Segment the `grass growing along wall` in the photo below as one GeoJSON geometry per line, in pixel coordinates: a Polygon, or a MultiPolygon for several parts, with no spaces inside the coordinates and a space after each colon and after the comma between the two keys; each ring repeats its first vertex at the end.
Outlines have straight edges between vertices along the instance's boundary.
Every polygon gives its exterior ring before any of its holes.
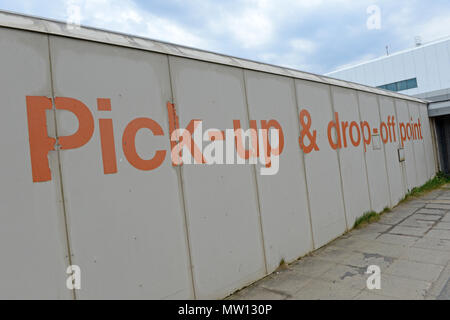
{"type": "Polygon", "coordinates": [[[381,217],[384,213],[392,211],[390,209],[386,207],[381,213],[377,213],[373,211],[365,213],[364,215],[355,220],[354,228],[361,228],[367,225],[368,224],[379,221],[381,217]]]}
{"type": "Polygon", "coordinates": [[[442,186],[448,183],[450,183],[450,176],[445,174],[441,172],[439,172],[434,178],[430,180],[420,187],[415,188],[410,191],[405,197],[402,201],[402,202],[407,200],[412,197],[415,197],[420,196],[429,191],[433,190],[442,186]]]}
{"type": "MultiPolygon", "coordinates": [[[[440,172],[432,179],[427,182],[423,185],[419,187],[415,188],[405,195],[404,199],[400,203],[408,200],[412,198],[420,196],[427,192],[431,191],[440,187],[450,182],[450,176],[440,172]]],[[[354,228],[361,228],[371,223],[379,221],[379,220],[384,213],[392,211],[388,208],[385,208],[383,212],[377,213],[373,211],[365,213],[364,215],[360,217],[355,221],[354,228]]]]}

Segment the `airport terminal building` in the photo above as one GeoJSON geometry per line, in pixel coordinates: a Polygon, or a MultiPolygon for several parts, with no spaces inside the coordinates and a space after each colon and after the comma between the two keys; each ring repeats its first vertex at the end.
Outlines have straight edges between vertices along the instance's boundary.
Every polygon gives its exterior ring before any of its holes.
{"type": "Polygon", "coordinates": [[[434,125],[440,156],[440,169],[446,172],[450,172],[449,160],[450,156],[450,37],[422,44],[420,40],[416,39],[416,47],[375,59],[371,61],[348,67],[326,74],[335,78],[367,85],[424,99],[430,101],[429,108],[429,115],[434,125]]]}

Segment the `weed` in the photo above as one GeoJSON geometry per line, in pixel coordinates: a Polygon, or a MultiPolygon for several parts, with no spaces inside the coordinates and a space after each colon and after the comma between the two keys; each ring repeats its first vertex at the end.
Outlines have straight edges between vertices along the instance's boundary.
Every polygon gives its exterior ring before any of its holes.
{"type": "MultiPolygon", "coordinates": [[[[423,185],[419,187],[415,188],[406,194],[404,198],[399,202],[402,203],[412,198],[420,196],[427,192],[431,191],[440,187],[450,182],[450,176],[440,172],[432,179],[427,182],[423,185]]],[[[361,228],[366,225],[375,222],[379,220],[382,215],[388,212],[392,212],[390,208],[386,207],[382,212],[378,213],[373,211],[365,213],[364,215],[360,217],[355,221],[354,228],[361,228]]]]}
{"type": "Polygon", "coordinates": [[[354,228],[360,228],[368,224],[378,221],[380,218],[380,214],[377,213],[373,211],[366,213],[355,221],[354,228]]]}

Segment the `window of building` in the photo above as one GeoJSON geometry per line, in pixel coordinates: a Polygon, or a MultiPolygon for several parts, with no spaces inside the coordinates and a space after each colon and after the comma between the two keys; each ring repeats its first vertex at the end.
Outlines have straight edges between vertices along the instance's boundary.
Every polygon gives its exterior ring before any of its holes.
{"type": "Polygon", "coordinates": [[[415,88],[417,88],[418,87],[417,80],[416,78],[408,80],[407,81],[408,85],[408,89],[415,88]]]}
{"type": "Polygon", "coordinates": [[[400,81],[402,82],[397,83],[397,90],[395,91],[400,91],[407,90],[408,88],[408,82],[406,81],[400,81]]]}
{"type": "Polygon", "coordinates": [[[412,79],[410,79],[384,85],[377,87],[379,88],[391,91],[397,92],[411,89],[419,87],[418,86],[416,77],[412,79]]]}

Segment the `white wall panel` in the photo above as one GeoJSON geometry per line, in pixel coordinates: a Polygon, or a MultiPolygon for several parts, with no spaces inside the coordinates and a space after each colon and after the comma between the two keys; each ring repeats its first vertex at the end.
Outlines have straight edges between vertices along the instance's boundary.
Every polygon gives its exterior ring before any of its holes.
{"type": "MultiPolygon", "coordinates": [[[[51,96],[50,72],[47,36],[14,30],[0,29],[0,91],[2,111],[0,130],[1,159],[0,180],[0,299],[70,299],[73,293],[66,288],[66,269],[69,264],[63,212],[60,200],[57,154],[51,150],[48,156],[52,173],[52,180],[33,184],[27,117],[26,96],[51,96]]],[[[47,115],[48,135],[55,138],[52,113],[48,111],[47,115]]]]}
{"type": "Polygon", "coordinates": [[[394,57],[390,58],[392,59],[388,59],[380,60],[380,64],[381,63],[383,67],[384,79],[384,84],[392,83],[396,81],[396,76],[398,76],[394,73],[395,63],[394,57]]]}
{"type": "Polygon", "coordinates": [[[308,153],[305,157],[306,175],[307,177],[310,200],[312,223],[315,248],[319,248],[343,233],[346,229],[346,224],[342,192],[340,177],[340,172],[338,158],[336,151],[328,147],[328,140],[325,128],[332,119],[332,110],[329,87],[325,85],[304,81],[296,80],[296,86],[299,110],[305,109],[310,113],[312,121],[313,128],[317,130],[317,144],[321,147],[320,151],[308,153]]]}
{"type": "MultiPolygon", "coordinates": [[[[389,188],[387,178],[387,173],[383,143],[381,140],[381,136],[379,135],[380,148],[374,148],[373,145],[368,146],[365,155],[367,167],[368,180],[368,184],[372,209],[377,212],[381,212],[386,207],[390,205],[389,188]]],[[[376,94],[363,93],[359,92],[359,106],[362,121],[367,121],[372,129],[377,129],[380,133],[380,119],[378,103],[376,94]]]]}
{"type": "Polygon", "coordinates": [[[435,46],[428,46],[423,49],[425,57],[425,62],[424,66],[426,70],[428,77],[427,86],[428,84],[429,91],[433,91],[443,89],[440,84],[440,79],[439,70],[440,66],[437,64],[438,58],[435,46]]]}
{"type": "MultiPolygon", "coordinates": [[[[191,241],[191,249],[197,298],[221,298],[263,276],[265,272],[263,249],[254,172],[254,167],[247,165],[216,165],[212,166],[184,165],[182,169],[191,241]]],[[[170,57],[171,71],[174,87],[174,100],[178,107],[180,119],[180,126],[184,128],[193,119],[202,119],[204,129],[211,128],[223,130],[233,128],[233,120],[241,120],[242,127],[248,121],[245,97],[243,72],[239,69],[185,59],[170,57]]]]}
{"type": "Polygon", "coordinates": [[[246,83],[250,120],[256,120],[260,129],[261,121],[274,119],[279,122],[283,130],[284,140],[284,149],[280,157],[279,171],[274,175],[260,175],[261,163],[257,167],[257,175],[267,261],[270,271],[276,270],[281,260],[292,261],[313,250],[308,204],[303,158],[298,141],[300,135],[298,115],[295,93],[294,81],[289,78],[248,71],[246,75],[246,83]]]}
{"type": "Polygon", "coordinates": [[[398,153],[398,149],[400,145],[400,138],[398,128],[398,118],[397,120],[393,99],[386,97],[380,97],[380,113],[382,121],[387,122],[389,117],[395,117],[395,126],[391,133],[392,139],[392,143],[389,139],[389,143],[385,144],[385,149],[388,177],[390,188],[392,204],[390,205],[395,206],[404,197],[406,188],[404,184],[403,169],[399,161],[398,153]]]}
{"type": "Polygon", "coordinates": [[[405,58],[399,55],[396,55],[392,57],[392,77],[390,81],[388,82],[394,82],[399,81],[399,79],[405,80],[414,77],[409,77],[408,72],[409,74],[409,70],[407,71],[405,67],[405,58]]]}
{"type": "Polygon", "coordinates": [[[450,88],[450,53],[448,49],[449,45],[450,45],[450,41],[441,43],[435,45],[436,55],[436,64],[438,65],[439,83],[439,89],[450,88]]]}
{"type": "Polygon", "coordinates": [[[417,80],[418,86],[422,92],[432,91],[433,90],[431,85],[430,76],[429,78],[426,62],[425,54],[424,50],[416,50],[412,52],[414,58],[416,74],[417,74],[417,80]]]}
{"type": "MultiPolygon", "coordinates": [[[[418,185],[418,181],[416,167],[416,163],[414,151],[414,147],[413,142],[406,138],[402,146],[403,146],[405,154],[405,162],[404,162],[406,177],[406,182],[407,190],[411,190],[418,185]]],[[[396,99],[395,101],[396,105],[397,117],[397,122],[399,126],[399,136],[401,140],[401,134],[400,123],[404,123],[405,127],[410,120],[408,107],[407,102],[402,100],[396,99]]]]}
{"type": "Polygon", "coordinates": [[[386,84],[386,79],[384,70],[386,69],[384,61],[380,60],[379,60],[377,61],[376,61],[372,64],[371,65],[369,69],[372,75],[374,80],[375,86],[378,86],[386,84]]]}
{"type": "MultiPolygon", "coordinates": [[[[411,141],[414,145],[414,149],[416,164],[417,176],[418,182],[417,180],[418,186],[424,185],[427,180],[428,165],[425,152],[424,140],[418,138],[416,139],[411,139],[411,141]]],[[[408,102],[408,106],[410,114],[411,124],[418,124],[419,119],[421,123],[421,128],[420,130],[423,137],[424,135],[423,125],[420,114],[419,105],[420,104],[416,103],[408,102]]]]}
{"type": "MultiPolygon", "coordinates": [[[[364,158],[364,150],[362,132],[361,133],[361,142],[358,147],[354,147],[351,143],[349,138],[347,138],[348,143],[348,147],[339,150],[339,155],[344,194],[346,215],[347,215],[347,224],[348,228],[352,228],[356,219],[365,213],[371,210],[367,177],[366,166],[364,158]],[[357,198],[354,194],[358,194],[357,198]]],[[[340,122],[345,121],[349,123],[355,121],[358,125],[361,121],[359,113],[356,91],[344,88],[332,87],[332,93],[334,105],[334,109],[339,115],[340,122]]]]}
{"type": "MultiPolygon", "coordinates": [[[[146,129],[138,131],[135,147],[142,158],[151,159],[157,150],[169,150],[166,103],[171,97],[167,57],[163,55],[57,37],[50,37],[55,96],[60,97],[73,97],[87,105],[94,116],[95,122],[94,135],[86,145],[78,149],[61,151],[62,170],[66,208],[69,219],[70,235],[74,255],[73,260],[82,270],[83,288],[77,292],[80,299],[111,298],[142,299],[193,298],[192,285],[190,278],[181,196],[176,172],[168,157],[160,167],[152,171],[143,171],[135,168],[127,160],[122,149],[122,136],[127,125],[136,118],[145,117],[155,120],[163,129],[165,136],[155,137],[146,129]],[[98,118],[113,118],[115,145],[118,173],[104,175],[98,125],[98,118]],[[112,112],[97,111],[96,98],[111,98],[112,112]]],[[[63,136],[72,134],[77,125],[74,115],[66,111],[58,111],[58,135],[63,136]]]]}
{"type": "Polygon", "coordinates": [[[434,152],[434,148],[432,140],[430,124],[430,120],[428,117],[428,112],[426,104],[419,104],[420,118],[422,125],[423,143],[425,151],[426,162],[427,166],[427,180],[431,179],[436,173],[435,156],[434,152]]]}

